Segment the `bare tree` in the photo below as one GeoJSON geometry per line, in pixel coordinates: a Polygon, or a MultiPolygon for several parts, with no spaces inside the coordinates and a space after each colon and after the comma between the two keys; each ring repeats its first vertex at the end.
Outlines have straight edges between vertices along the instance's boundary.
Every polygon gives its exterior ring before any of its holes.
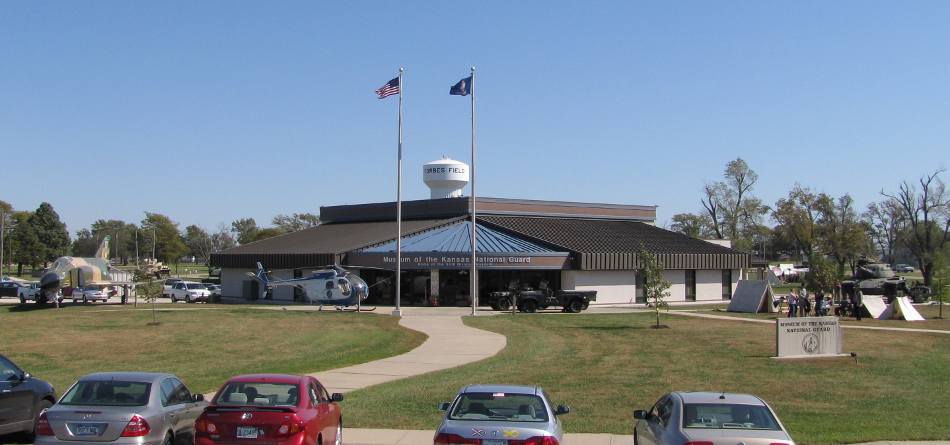
{"type": "Polygon", "coordinates": [[[939,176],[944,170],[940,169],[919,178],[920,192],[916,186],[906,181],[902,182],[898,193],[893,195],[881,191],[882,195],[896,201],[900,206],[908,225],[907,230],[903,231],[904,242],[917,260],[924,279],[924,285],[931,286],[936,258],[950,239],[950,200],[944,183],[939,176]]]}
{"type": "Polygon", "coordinates": [[[762,217],[768,213],[768,207],[762,204],[758,198],[751,196],[751,191],[758,178],[757,173],[752,170],[744,160],[737,158],[727,164],[723,174],[724,180],[704,185],[704,191],[705,195],[701,202],[711,222],[712,229],[718,239],[731,239],[734,245],[752,243],[746,235],[755,231],[755,227],[761,223],[762,217]]]}
{"type": "Polygon", "coordinates": [[[878,246],[883,261],[890,262],[894,261],[894,250],[898,240],[898,236],[905,223],[902,208],[899,202],[891,198],[887,198],[879,203],[870,203],[863,215],[863,217],[870,228],[869,234],[874,243],[878,246]]]}

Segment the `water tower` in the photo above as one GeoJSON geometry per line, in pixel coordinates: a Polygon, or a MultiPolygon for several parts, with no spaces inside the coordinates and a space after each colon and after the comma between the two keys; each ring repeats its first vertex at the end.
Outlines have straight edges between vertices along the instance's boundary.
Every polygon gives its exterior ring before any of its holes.
{"type": "Polygon", "coordinates": [[[462,196],[462,189],[469,183],[469,166],[462,162],[443,157],[442,159],[429,162],[423,165],[423,176],[425,184],[430,188],[430,195],[431,199],[454,198],[462,196]]]}

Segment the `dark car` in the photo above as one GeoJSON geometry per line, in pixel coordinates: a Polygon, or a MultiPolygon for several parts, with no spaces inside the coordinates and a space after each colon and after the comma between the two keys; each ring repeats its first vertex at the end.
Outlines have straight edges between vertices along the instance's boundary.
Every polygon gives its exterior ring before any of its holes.
{"type": "Polygon", "coordinates": [[[29,373],[24,371],[4,356],[0,354],[0,439],[7,435],[20,433],[26,435],[27,439],[31,440],[39,415],[55,403],[55,392],[53,387],[45,381],[35,378],[29,373]]]}

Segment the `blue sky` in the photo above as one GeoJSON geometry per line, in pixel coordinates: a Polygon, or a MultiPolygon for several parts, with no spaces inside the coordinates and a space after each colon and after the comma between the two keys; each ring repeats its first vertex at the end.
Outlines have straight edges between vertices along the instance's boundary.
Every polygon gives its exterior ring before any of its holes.
{"type": "Polygon", "coordinates": [[[184,225],[198,224],[210,229],[244,216],[266,225],[275,213],[318,212],[318,206],[395,200],[396,97],[378,101],[372,92],[406,67],[404,198],[427,198],[421,164],[444,155],[469,161],[469,100],[447,94],[450,86],[478,66],[478,192],[482,196],[658,205],[660,224],[677,212],[698,211],[703,183],[719,179],[726,162],[740,156],[761,176],[754,193],[771,205],[797,182],[834,195],[851,193],[861,208],[905,180],[948,165],[950,134],[950,2],[509,2],[252,2],[0,1],[0,150],[4,165],[0,198],[20,209],[33,209],[42,201],[50,201],[74,232],[101,217],[140,221],[144,211],[161,212],[184,225]]]}

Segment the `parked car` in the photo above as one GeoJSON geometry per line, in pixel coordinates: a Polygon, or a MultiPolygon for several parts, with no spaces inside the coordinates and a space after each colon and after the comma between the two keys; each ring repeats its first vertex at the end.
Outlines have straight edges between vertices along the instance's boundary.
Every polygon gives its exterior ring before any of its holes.
{"type": "Polygon", "coordinates": [[[343,444],[343,422],[342,411],[338,403],[344,399],[341,393],[329,394],[315,377],[274,374],[259,374],[232,377],[219,390],[214,399],[197,420],[195,445],[233,444],[238,442],[298,445],[305,444],[343,444]]]}
{"type": "Polygon", "coordinates": [[[191,445],[194,437],[194,423],[206,405],[201,394],[192,394],[184,384],[175,375],[164,373],[125,372],[107,372],[86,375],[73,384],[56,404],[41,415],[36,428],[35,445],[57,445],[87,442],[132,444],[191,445]]]}
{"type": "Polygon", "coordinates": [[[190,282],[178,282],[173,285],[170,291],[168,291],[172,302],[183,301],[190,303],[203,302],[207,302],[210,296],[210,292],[202,283],[190,282]]]}
{"type": "Polygon", "coordinates": [[[5,281],[0,283],[0,297],[5,297],[18,298],[19,294],[19,289],[23,287],[22,283],[15,281],[5,281]]]}
{"type": "Polygon", "coordinates": [[[81,301],[82,303],[86,303],[90,301],[96,301],[107,302],[109,297],[110,287],[105,285],[94,285],[87,285],[81,288],[74,288],[70,298],[71,298],[73,302],[81,301]]]}
{"type": "Polygon", "coordinates": [[[729,393],[699,392],[672,392],[661,397],[649,411],[639,410],[634,411],[635,425],[633,435],[634,445],[684,445],[690,443],[764,445],[794,445],[794,441],[769,405],[761,399],[753,395],[729,393]]]}
{"type": "Polygon", "coordinates": [[[557,290],[547,289],[522,289],[516,290],[490,292],[487,303],[495,310],[506,311],[510,310],[514,301],[519,311],[533,313],[540,309],[559,306],[565,312],[578,313],[588,308],[590,303],[596,300],[597,291],[557,290]]]}
{"type": "Polygon", "coordinates": [[[207,283],[203,283],[204,287],[209,290],[209,295],[212,296],[220,296],[221,294],[221,286],[217,284],[207,283]]]}
{"type": "Polygon", "coordinates": [[[170,291],[174,286],[174,285],[178,283],[183,282],[183,280],[178,278],[167,278],[163,283],[163,288],[162,297],[170,297],[170,291]]]}
{"type": "Polygon", "coordinates": [[[27,439],[32,440],[34,429],[42,413],[55,403],[56,398],[54,389],[49,383],[34,377],[30,373],[26,372],[4,356],[0,354],[0,443],[3,443],[3,436],[19,433],[28,436],[27,439]]]}
{"type": "Polygon", "coordinates": [[[914,267],[911,266],[906,264],[896,264],[893,269],[897,272],[904,273],[911,273],[915,271],[914,267]]]}
{"type": "Polygon", "coordinates": [[[39,285],[39,283],[35,283],[24,284],[17,289],[17,295],[21,303],[25,303],[28,301],[35,301],[37,296],[42,290],[39,285]]]}
{"type": "Polygon", "coordinates": [[[434,437],[434,445],[458,444],[506,445],[511,440],[521,444],[544,445],[559,445],[562,441],[564,432],[558,416],[569,413],[569,408],[560,404],[554,408],[548,395],[538,386],[492,385],[470,385],[461,389],[453,402],[443,402],[438,408],[446,413],[434,437]]]}

